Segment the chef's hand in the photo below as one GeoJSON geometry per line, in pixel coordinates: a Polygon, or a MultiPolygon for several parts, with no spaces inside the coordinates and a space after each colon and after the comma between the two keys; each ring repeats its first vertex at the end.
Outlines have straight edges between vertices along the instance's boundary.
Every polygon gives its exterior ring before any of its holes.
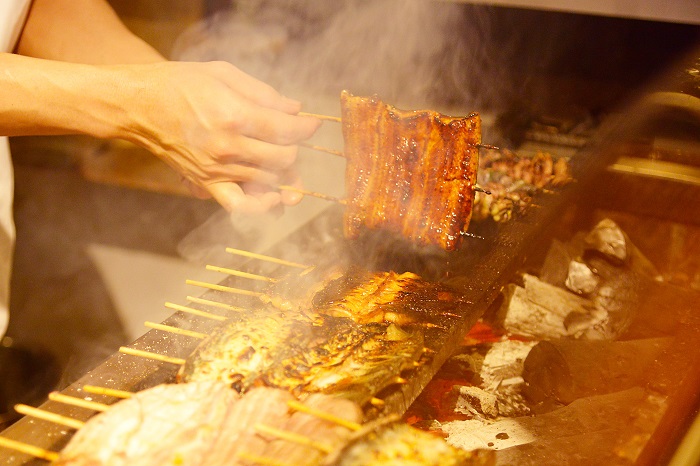
{"type": "Polygon", "coordinates": [[[271,87],[225,62],[196,63],[180,62],[162,62],[134,67],[131,71],[139,75],[125,80],[125,86],[138,85],[133,97],[125,134],[119,135],[148,149],[178,171],[195,194],[201,197],[213,197],[230,212],[258,213],[267,211],[280,204],[293,205],[302,198],[299,194],[288,191],[279,192],[275,187],[282,184],[301,186],[295,167],[298,148],[297,143],[310,137],[322,123],[317,118],[296,115],[301,107],[300,103],[281,95],[271,87]]]}

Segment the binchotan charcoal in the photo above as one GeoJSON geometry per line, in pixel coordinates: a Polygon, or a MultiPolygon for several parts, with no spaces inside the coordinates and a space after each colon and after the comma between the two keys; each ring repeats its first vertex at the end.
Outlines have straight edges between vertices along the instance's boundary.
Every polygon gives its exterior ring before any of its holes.
{"type": "Polygon", "coordinates": [[[461,414],[465,414],[479,417],[494,418],[499,415],[499,408],[498,397],[494,394],[477,387],[461,385],[462,386],[454,386],[449,396],[450,401],[454,411],[461,414]]]}
{"type": "Polygon", "coordinates": [[[523,377],[525,384],[523,391],[526,398],[534,403],[549,403],[553,401],[564,404],[568,404],[579,398],[618,391],[645,384],[649,378],[648,370],[654,362],[671,343],[673,338],[653,338],[647,339],[624,341],[584,341],[564,340],[539,342],[530,352],[524,363],[523,377]]]}
{"type": "Polygon", "coordinates": [[[566,288],[579,295],[588,295],[592,293],[597,289],[601,279],[596,275],[588,265],[577,260],[572,260],[569,264],[567,278],[566,276],[565,284],[566,288]]]}
{"type": "Polygon", "coordinates": [[[585,232],[578,232],[569,242],[564,242],[554,239],[548,250],[544,261],[539,273],[539,276],[542,281],[558,287],[564,288],[567,277],[569,273],[569,264],[572,260],[576,260],[582,256],[585,248],[585,232]]]}
{"type": "Polygon", "coordinates": [[[586,255],[598,255],[604,258],[610,263],[619,267],[625,266],[634,272],[639,273],[653,279],[659,279],[660,275],[658,271],[651,261],[633,244],[625,232],[613,221],[609,219],[602,219],[589,233],[585,239],[586,255]]]}
{"type": "MultiPolygon", "coordinates": [[[[564,289],[548,284],[531,275],[525,274],[523,278],[524,287],[510,284],[504,292],[504,300],[497,314],[497,320],[507,332],[537,339],[552,339],[572,337],[586,337],[594,327],[603,325],[606,317],[596,310],[593,302],[578,296],[564,289]]],[[[597,338],[601,338],[596,335],[588,335],[597,338]]]]}

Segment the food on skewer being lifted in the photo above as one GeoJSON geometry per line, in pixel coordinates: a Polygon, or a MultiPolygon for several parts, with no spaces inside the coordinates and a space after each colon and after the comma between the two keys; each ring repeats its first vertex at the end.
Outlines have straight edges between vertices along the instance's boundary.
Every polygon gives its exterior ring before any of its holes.
{"type": "Polygon", "coordinates": [[[392,232],[420,245],[437,245],[446,250],[454,250],[459,248],[471,218],[478,164],[478,153],[481,140],[481,125],[479,115],[475,113],[465,117],[450,117],[434,111],[403,111],[386,104],[376,97],[357,97],[343,90],[341,94],[342,125],[347,165],[345,178],[347,205],[344,218],[344,231],[347,238],[358,238],[363,228],[392,232]]]}

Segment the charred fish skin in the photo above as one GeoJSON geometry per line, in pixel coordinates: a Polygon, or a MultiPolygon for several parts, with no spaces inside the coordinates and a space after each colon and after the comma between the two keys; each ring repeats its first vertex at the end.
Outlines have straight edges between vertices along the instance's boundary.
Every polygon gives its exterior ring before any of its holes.
{"type": "Polygon", "coordinates": [[[382,102],[377,96],[359,97],[343,91],[340,99],[347,164],[345,181],[347,205],[344,218],[344,230],[346,238],[357,239],[363,229],[382,230],[401,236],[418,245],[437,245],[448,251],[458,249],[471,219],[481,139],[481,121],[477,113],[464,117],[450,117],[434,111],[402,111],[382,102]]]}
{"type": "Polygon", "coordinates": [[[315,309],[321,314],[337,317],[345,317],[360,323],[394,323],[400,325],[410,325],[439,326],[433,321],[440,321],[439,317],[447,315],[464,304],[459,294],[447,285],[423,280],[420,276],[410,272],[399,273],[393,272],[370,272],[351,268],[347,273],[332,280],[320,291],[314,295],[312,302],[315,309]]]}
{"type": "Polygon", "coordinates": [[[251,313],[253,315],[240,319],[232,319],[216,329],[211,335],[201,342],[178,372],[177,379],[180,383],[204,380],[219,380],[227,383],[239,392],[243,393],[254,386],[259,377],[274,361],[274,353],[281,342],[287,341],[292,334],[293,319],[288,319],[285,313],[273,308],[268,308],[251,313]]]}
{"type": "Polygon", "coordinates": [[[264,383],[269,386],[287,389],[299,395],[311,393],[329,394],[353,401],[363,406],[384,389],[396,383],[396,379],[403,371],[414,369],[415,363],[422,357],[424,344],[422,333],[418,330],[404,331],[399,329],[393,324],[371,324],[359,325],[348,319],[332,319],[337,323],[330,337],[320,339],[314,344],[288,352],[285,358],[272,366],[263,377],[264,383]]]}

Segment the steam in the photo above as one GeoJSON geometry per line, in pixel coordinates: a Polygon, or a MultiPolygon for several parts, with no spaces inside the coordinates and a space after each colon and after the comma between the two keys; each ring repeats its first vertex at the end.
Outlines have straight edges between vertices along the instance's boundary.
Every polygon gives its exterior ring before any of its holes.
{"type": "Polygon", "coordinates": [[[461,5],[423,0],[352,0],[340,1],[314,0],[243,0],[236,3],[236,8],[214,15],[185,33],[177,42],[174,52],[175,58],[181,60],[221,60],[228,61],[285,93],[311,98],[323,95],[337,97],[342,89],[361,95],[377,94],[385,101],[414,107],[430,105],[445,92],[445,57],[462,61],[465,57],[453,55],[463,26],[464,11],[461,5]]]}
{"type": "MultiPolygon", "coordinates": [[[[339,115],[339,91],[346,89],[357,95],[376,95],[399,108],[435,108],[450,113],[438,107],[459,103],[460,109],[451,113],[469,113],[475,109],[475,95],[482,97],[475,86],[466,84],[467,77],[473,77],[476,70],[483,70],[481,45],[488,30],[488,17],[481,14],[465,15],[464,5],[424,0],[239,0],[231,9],[217,13],[186,31],[177,41],[173,51],[173,58],[188,61],[225,60],[290,96],[302,100],[306,111],[339,115]]],[[[327,201],[305,198],[301,205],[288,208],[282,217],[228,218],[223,213],[217,214],[186,238],[180,245],[180,254],[195,262],[230,259],[223,252],[225,245],[264,251],[271,245],[328,207],[327,201]]],[[[304,150],[299,157],[299,171],[307,189],[344,198],[344,161],[339,158],[304,150]]],[[[314,144],[343,150],[340,128],[326,124],[313,139],[314,144]]]]}

